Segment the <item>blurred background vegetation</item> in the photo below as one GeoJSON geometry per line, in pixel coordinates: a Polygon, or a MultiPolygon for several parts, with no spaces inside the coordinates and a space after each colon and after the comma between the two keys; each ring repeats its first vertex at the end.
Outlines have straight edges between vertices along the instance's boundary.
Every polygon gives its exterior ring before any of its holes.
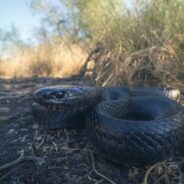
{"type": "Polygon", "coordinates": [[[14,26],[10,31],[0,30],[0,77],[65,77],[73,75],[77,75],[81,77],[89,77],[95,81],[96,85],[109,85],[152,86],[183,87],[184,75],[184,0],[133,0],[129,1],[125,0],[60,0],[56,2],[47,0],[30,0],[28,5],[37,15],[41,16],[40,26],[35,32],[35,36],[39,42],[35,45],[29,44],[20,39],[18,31],[14,26]]]}

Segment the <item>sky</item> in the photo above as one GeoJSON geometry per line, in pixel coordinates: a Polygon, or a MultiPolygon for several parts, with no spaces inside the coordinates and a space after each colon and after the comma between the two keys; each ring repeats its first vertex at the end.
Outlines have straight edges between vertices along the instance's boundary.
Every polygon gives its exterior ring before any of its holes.
{"type": "Polygon", "coordinates": [[[30,7],[28,6],[29,2],[28,0],[0,0],[0,28],[4,30],[9,30],[13,25],[17,28],[21,38],[25,41],[34,40],[33,34],[35,27],[38,27],[39,25],[39,17],[35,15],[34,14],[30,7]]]}
{"type": "MultiPolygon", "coordinates": [[[[18,30],[21,39],[26,42],[36,42],[36,39],[34,35],[36,28],[38,28],[40,24],[40,18],[39,16],[34,14],[33,10],[29,7],[30,0],[0,0],[0,29],[7,30],[11,29],[12,26],[15,26],[18,30]]],[[[126,3],[128,7],[131,6],[132,0],[125,0],[126,3]]],[[[52,0],[53,3],[56,0],[52,0]]]]}

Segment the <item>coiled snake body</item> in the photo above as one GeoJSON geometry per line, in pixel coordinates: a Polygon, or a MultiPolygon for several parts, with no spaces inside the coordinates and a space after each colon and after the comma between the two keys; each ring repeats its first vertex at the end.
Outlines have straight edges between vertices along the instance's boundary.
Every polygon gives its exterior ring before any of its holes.
{"type": "Polygon", "coordinates": [[[166,159],[174,155],[181,154],[184,141],[184,117],[183,108],[174,100],[178,100],[180,95],[179,91],[174,89],[156,88],[133,88],[111,87],[85,87],[63,86],[55,86],[40,89],[34,93],[33,98],[36,103],[32,111],[35,119],[40,125],[40,127],[47,129],[66,128],[79,128],[86,127],[86,131],[89,139],[95,150],[101,155],[106,158],[120,164],[127,164],[142,165],[154,163],[161,160],[166,159]]]}

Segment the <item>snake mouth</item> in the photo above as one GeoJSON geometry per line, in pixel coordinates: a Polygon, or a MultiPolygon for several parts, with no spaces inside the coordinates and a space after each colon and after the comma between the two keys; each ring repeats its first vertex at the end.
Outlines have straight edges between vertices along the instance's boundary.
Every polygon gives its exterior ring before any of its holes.
{"type": "Polygon", "coordinates": [[[64,112],[71,111],[75,111],[73,110],[78,111],[83,111],[89,107],[86,106],[79,106],[76,108],[73,106],[68,106],[60,104],[52,103],[53,104],[49,103],[43,103],[41,104],[40,102],[40,105],[44,106],[46,109],[53,111],[66,111],[64,112]]]}

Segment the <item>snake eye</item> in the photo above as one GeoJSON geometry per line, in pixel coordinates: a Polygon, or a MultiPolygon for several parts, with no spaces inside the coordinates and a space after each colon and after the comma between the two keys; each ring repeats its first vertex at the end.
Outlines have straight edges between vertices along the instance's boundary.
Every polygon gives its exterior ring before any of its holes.
{"type": "Polygon", "coordinates": [[[61,92],[57,92],[55,95],[56,98],[60,99],[64,97],[65,95],[65,93],[60,91],[61,92]]]}

